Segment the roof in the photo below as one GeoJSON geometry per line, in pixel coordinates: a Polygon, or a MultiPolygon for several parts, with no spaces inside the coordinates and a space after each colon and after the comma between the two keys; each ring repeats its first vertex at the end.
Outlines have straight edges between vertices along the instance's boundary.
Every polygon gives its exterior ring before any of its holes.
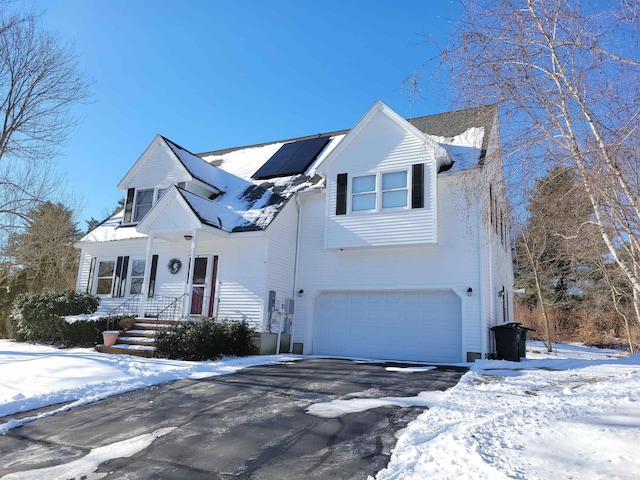
{"type": "MultiPolygon", "coordinates": [[[[338,130],[331,132],[245,146],[235,147],[195,154],[166,138],[160,136],[192,177],[212,187],[221,193],[208,198],[182,189],[178,191],[194,213],[202,223],[226,232],[258,231],[263,230],[270,224],[291,197],[298,191],[324,188],[324,179],[315,173],[315,166],[320,164],[333,150],[350,130],[338,130]],[[258,180],[254,178],[256,172],[287,143],[310,140],[319,136],[328,137],[329,141],[305,171],[301,173],[258,180]]],[[[408,119],[409,123],[445,148],[451,160],[449,164],[440,167],[440,171],[454,171],[467,169],[482,164],[497,111],[496,105],[492,105],[408,119]]],[[[81,241],[104,241],[138,237],[134,227],[126,227],[116,235],[97,231],[112,228],[114,217],[86,237],[81,241]]]]}

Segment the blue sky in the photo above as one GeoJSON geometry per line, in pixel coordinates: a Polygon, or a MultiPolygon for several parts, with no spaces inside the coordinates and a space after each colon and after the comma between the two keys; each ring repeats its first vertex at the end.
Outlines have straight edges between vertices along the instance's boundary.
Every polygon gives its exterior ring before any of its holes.
{"type": "Polygon", "coordinates": [[[91,81],[92,102],[75,109],[82,119],[58,160],[60,171],[67,175],[69,191],[84,199],[84,209],[77,214],[83,229],[89,217],[103,218],[123,194],[115,187],[158,132],[195,153],[342,129],[351,127],[377,98],[407,118],[449,110],[449,101],[442,86],[433,86],[427,77],[433,68],[427,66],[420,96],[408,95],[402,81],[438,53],[426,40],[431,35],[440,46],[445,46],[460,8],[455,0],[294,1],[114,0],[33,0],[34,9],[45,12],[41,21],[50,29],[58,32],[63,40],[73,42],[80,57],[79,66],[91,81]]]}

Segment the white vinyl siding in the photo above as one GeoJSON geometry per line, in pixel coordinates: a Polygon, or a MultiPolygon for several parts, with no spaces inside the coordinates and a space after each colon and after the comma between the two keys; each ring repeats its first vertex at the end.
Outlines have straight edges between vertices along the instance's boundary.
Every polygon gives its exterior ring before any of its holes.
{"type": "MultiPolygon", "coordinates": [[[[441,244],[409,245],[391,245],[377,248],[323,249],[326,234],[324,214],[325,206],[323,193],[302,197],[302,223],[300,233],[299,270],[297,289],[304,289],[304,295],[297,300],[295,320],[294,342],[304,342],[304,353],[313,353],[314,320],[318,306],[314,300],[327,291],[351,291],[355,290],[384,291],[395,289],[404,291],[415,290],[425,291],[446,289],[454,292],[461,302],[462,318],[462,352],[482,352],[481,311],[481,298],[486,288],[480,277],[480,243],[478,239],[479,218],[477,206],[469,205],[463,193],[450,187],[459,184],[460,179],[453,176],[439,179],[438,197],[441,244]],[[474,292],[470,298],[466,292],[470,286],[474,292]]],[[[421,209],[409,209],[401,213],[411,214],[421,209]]],[[[469,180],[469,188],[474,188],[473,180],[469,180]]],[[[385,212],[377,212],[376,216],[386,216],[385,212]]]]}
{"type": "MultiPolygon", "coordinates": [[[[295,256],[297,237],[295,233],[297,226],[297,208],[294,200],[287,204],[267,230],[268,248],[267,267],[266,290],[265,298],[268,299],[268,290],[276,291],[276,303],[278,307],[287,299],[299,299],[294,294],[295,256]]],[[[265,319],[268,314],[265,304],[265,319]]],[[[284,330],[288,333],[289,327],[285,326],[284,330]]]]}
{"type": "Polygon", "coordinates": [[[438,240],[437,223],[435,155],[432,147],[409,133],[381,113],[373,118],[367,126],[331,164],[326,173],[327,179],[325,216],[326,224],[325,248],[331,249],[393,245],[435,244],[438,240]],[[424,208],[408,208],[412,166],[418,163],[424,164],[424,208]],[[376,176],[376,190],[368,200],[370,208],[371,198],[375,196],[375,208],[366,210],[353,193],[355,179],[368,176],[376,176]],[[337,174],[347,173],[349,207],[347,215],[336,215],[337,174]]]}

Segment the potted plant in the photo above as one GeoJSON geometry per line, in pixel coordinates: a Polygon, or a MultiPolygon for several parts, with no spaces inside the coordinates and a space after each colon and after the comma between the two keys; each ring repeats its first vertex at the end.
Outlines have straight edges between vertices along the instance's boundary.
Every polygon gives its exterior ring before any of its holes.
{"type": "Polygon", "coordinates": [[[130,330],[134,328],[136,321],[135,317],[129,316],[128,317],[124,317],[120,319],[119,324],[120,327],[125,333],[130,330]]]}
{"type": "Polygon", "coordinates": [[[103,342],[105,347],[110,347],[114,345],[117,341],[120,331],[118,330],[106,330],[102,332],[103,338],[103,342]]]}

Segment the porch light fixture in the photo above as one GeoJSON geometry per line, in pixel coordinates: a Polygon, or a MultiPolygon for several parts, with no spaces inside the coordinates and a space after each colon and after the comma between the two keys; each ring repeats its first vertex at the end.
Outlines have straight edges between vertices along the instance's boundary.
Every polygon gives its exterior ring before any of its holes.
{"type": "Polygon", "coordinates": [[[184,239],[187,241],[191,241],[193,237],[191,236],[193,235],[187,235],[189,234],[185,235],[184,234],[184,239]]]}
{"type": "Polygon", "coordinates": [[[470,298],[472,295],[472,293],[473,291],[471,287],[470,286],[467,290],[467,294],[470,298]]]}
{"type": "Polygon", "coordinates": [[[298,297],[301,297],[303,295],[304,291],[305,290],[301,289],[297,292],[298,297]]]}

